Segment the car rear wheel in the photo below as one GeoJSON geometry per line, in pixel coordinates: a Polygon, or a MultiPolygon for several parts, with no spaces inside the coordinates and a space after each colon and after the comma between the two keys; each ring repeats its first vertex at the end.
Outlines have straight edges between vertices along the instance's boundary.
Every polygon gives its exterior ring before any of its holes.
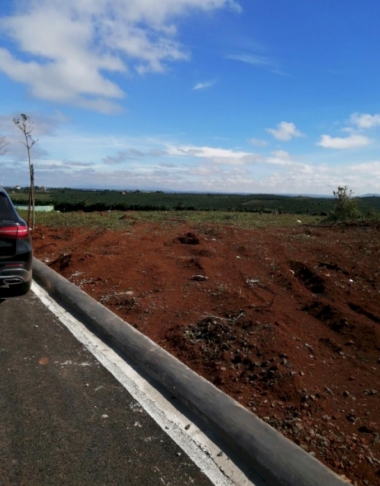
{"type": "Polygon", "coordinates": [[[8,288],[4,289],[0,289],[0,299],[6,299],[6,298],[22,296],[28,293],[31,287],[32,281],[31,279],[30,281],[21,283],[22,284],[13,285],[8,288]]]}
{"type": "Polygon", "coordinates": [[[31,288],[32,280],[25,282],[14,287],[18,287],[16,288],[15,289],[15,293],[20,296],[23,295],[27,294],[31,288]]]}

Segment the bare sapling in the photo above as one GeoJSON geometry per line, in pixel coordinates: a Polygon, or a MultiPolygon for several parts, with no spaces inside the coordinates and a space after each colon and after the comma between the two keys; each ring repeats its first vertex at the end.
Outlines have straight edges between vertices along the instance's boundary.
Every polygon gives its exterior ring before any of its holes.
{"type": "Polygon", "coordinates": [[[33,229],[35,225],[35,204],[34,181],[34,167],[31,161],[31,150],[34,145],[38,140],[33,138],[31,134],[33,130],[33,123],[30,117],[24,114],[20,114],[20,118],[14,118],[13,121],[23,134],[25,140],[19,141],[26,147],[27,151],[29,167],[30,179],[30,186],[28,204],[28,208],[27,223],[29,228],[33,229]]]}

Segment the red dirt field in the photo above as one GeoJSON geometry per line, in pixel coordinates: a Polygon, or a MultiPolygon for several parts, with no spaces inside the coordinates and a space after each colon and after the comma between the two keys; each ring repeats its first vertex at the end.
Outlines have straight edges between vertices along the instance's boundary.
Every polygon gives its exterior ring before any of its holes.
{"type": "Polygon", "coordinates": [[[149,337],[338,473],[357,485],[380,485],[380,233],[379,228],[354,226],[241,229],[232,226],[205,224],[196,228],[186,223],[171,225],[135,221],[126,231],[67,227],[59,229],[38,226],[34,233],[34,248],[36,256],[149,337]]]}

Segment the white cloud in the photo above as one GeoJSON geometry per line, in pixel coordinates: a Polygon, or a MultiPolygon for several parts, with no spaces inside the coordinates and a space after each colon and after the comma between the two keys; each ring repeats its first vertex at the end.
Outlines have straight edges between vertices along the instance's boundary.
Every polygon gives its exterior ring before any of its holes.
{"type": "Polygon", "coordinates": [[[255,138],[251,138],[249,141],[252,145],[260,147],[263,147],[268,145],[268,143],[267,141],[255,138]]]}
{"type": "Polygon", "coordinates": [[[122,150],[113,155],[112,156],[108,155],[101,160],[107,165],[118,164],[128,161],[140,159],[143,157],[158,157],[167,153],[161,150],[153,149],[143,151],[138,149],[130,148],[128,149],[122,150]]]}
{"type": "Polygon", "coordinates": [[[261,68],[265,68],[271,71],[272,73],[280,75],[287,75],[281,69],[278,62],[270,58],[262,56],[252,54],[248,53],[239,53],[237,54],[230,54],[225,56],[226,59],[233,60],[245,63],[257,67],[261,68]]]}
{"type": "Polygon", "coordinates": [[[67,161],[63,161],[64,166],[69,167],[91,167],[93,164],[90,162],[85,162],[67,161]]]}
{"type": "MultiPolygon", "coordinates": [[[[247,151],[224,148],[169,143],[164,138],[112,136],[79,133],[60,129],[58,136],[46,135],[45,139],[50,153],[41,157],[36,151],[33,155],[36,173],[36,181],[38,185],[66,187],[80,187],[119,188],[187,191],[220,192],[331,194],[340,185],[348,185],[357,194],[372,192],[380,192],[380,161],[358,159],[354,162],[341,164],[337,166],[309,163],[305,157],[295,157],[285,150],[275,150],[266,156],[247,151]],[[114,156],[114,160],[106,159],[114,156]],[[71,158],[74,153],[75,159],[71,158]]],[[[25,152],[21,163],[10,154],[6,154],[1,161],[1,180],[6,185],[26,185],[28,181],[28,172],[25,152]]]]}
{"type": "Polygon", "coordinates": [[[272,136],[278,140],[284,141],[288,141],[296,137],[300,137],[304,136],[296,127],[294,123],[288,122],[283,121],[277,125],[277,128],[275,129],[268,128],[267,130],[272,136]]]}
{"type": "Polygon", "coordinates": [[[269,67],[273,66],[273,61],[272,61],[268,58],[261,56],[249,54],[232,54],[226,56],[226,59],[234,60],[238,61],[257,66],[265,66],[269,67]]]}
{"type": "Polygon", "coordinates": [[[352,134],[356,134],[358,130],[356,128],[350,127],[345,127],[341,129],[341,131],[347,133],[352,134]]]}
{"type": "Polygon", "coordinates": [[[328,135],[322,135],[320,141],[316,144],[324,148],[328,148],[340,150],[353,149],[366,146],[370,144],[370,139],[362,135],[352,133],[349,137],[344,138],[340,137],[332,137],[328,135]]]}
{"type": "Polygon", "coordinates": [[[141,151],[134,149],[130,149],[128,150],[124,150],[120,151],[114,155],[112,156],[108,156],[102,159],[105,164],[119,164],[126,161],[131,159],[133,160],[137,158],[141,157],[144,155],[141,151]]]}
{"type": "Polygon", "coordinates": [[[380,161],[374,161],[372,162],[362,163],[351,166],[351,170],[361,172],[364,174],[374,176],[380,180],[380,161]]]}
{"type": "Polygon", "coordinates": [[[351,115],[350,119],[351,123],[352,123],[361,129],[368,129],[376,126],[380,126],[380,114],[371,115],[369,114],[365,114],[355,113],[351,115]]]}
{"type": "Polygon", "coordinates": [[[196,83],[192,89],[192,90],[196,91],[197,90],[201,90],[212,87],[217,83],[214,81],[205,81],[207,82],[202,82],[196,83]]]}
{"type": "MultiPolygon", "coordinates": [[[[306,164],[298,166],[290,166],[269,173],[261,174],[255,168],[251,171],[249,166],[239,167],[212,166],[202,165],[197,166],[181,164],[171,166],[169,170],[161,169],[157,166],[142,167],[141,165],[113,170],[105,170],[99,167],[80,170],[66,170],[62,167],[56,167],[56,161],[50,161],[52,168],[47,163],[42,167],[36,167],[36,174],[41,185],[52,186],[146,189],[173,189],[187,191],[191,190],[209,192],[227,192],[231,193],[242,192],[253,193],[261,192],[268,193],[331,194],[340,185],[348,185],[358,194],[369,192],[380,192],[380,163],[376,162],[335,168],[322,166],[313,166],[306,164]]],[[[21,173],[19,168],[6,167],[2,176],[7,184],[12,185],[11,180],[22,185],[27,183],[27,169],[21,173]]]]}
{"type": "Polygon", "coordinates": [[[277,150],[272,152],[272,155],[280,159],[285,160],[289,160],[292,158],[290,153],[286,151],[282,150],[277,150]]]}
{"type": "Polygon", "coordinates": [[[218,164],[239,165],[243,165],[258,162],[262,162],[265,160],[263,156],[254,153],[227,149],[209,147],[185,146],[172,146],[174,145],[168,147],[167,154],[173,156],[185,156],[206,159],[208,159],[218,164]]]}
{"type": "Polygon", "coordinates": [[[271,151],[271,155],[265,158],[265,163],[267,164],[276,165],[280,167],[282,166],[288,170],[289,167],[293,167],[295,171],[296,170],[302,172],[307,171],[309,166],[304,163],[296,157],[292,156],[289,152],[283,150],[271,151]]]}
{"type": "Polygon", "coordinates": [[[244,168],[254,164],[263,167],[276,165],[280,167],[291,166],[303,169],[304,165],[289,153],[283,150],[273,151],[269,156],[265,156],[258,153],[211,147],[185,146],[177,145],[169,145],[166,154],[170,156],[177,157],[199,158],[210,164],[212,170],[216,170],[218,165],[228,166],[237,170],[249,170],[244,168]]]}
{"type": "Polygon", "coordinates": [[[188,15],[194,10],[208,11],[228,7],[239,10],[239,4],[233,0],[67,0],[28,0],[15,0],[16,8],[14,15],[0,18],[0,34],[8,36],[27,57],[14,55],[8,49],[0,48],[0,70],[17,82],[29,85],[32,96],[51,101],[74,104],[86,108],[110,114],[120,109],[118,103],[125,95],[117,83],[109,78],[109,73],[131,73],[164,72],[167,63],[188,59],[189,54],[176,40],[176,21],[178,17],[188,15]]]}

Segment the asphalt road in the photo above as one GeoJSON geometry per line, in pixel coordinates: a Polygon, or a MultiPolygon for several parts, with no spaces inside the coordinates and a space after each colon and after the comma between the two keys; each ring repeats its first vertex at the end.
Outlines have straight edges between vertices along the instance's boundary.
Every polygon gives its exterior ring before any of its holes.
{"type": "Polygon", "coordinates": [[[130,486],[157,485],[191,485],[204,486],[212,484],[209,480],[151,418],[119,383],[71,334],[31,291],[27,296],[0,301],[0,485],[44,486],[67,485],[126,485],[130,486]]]}

